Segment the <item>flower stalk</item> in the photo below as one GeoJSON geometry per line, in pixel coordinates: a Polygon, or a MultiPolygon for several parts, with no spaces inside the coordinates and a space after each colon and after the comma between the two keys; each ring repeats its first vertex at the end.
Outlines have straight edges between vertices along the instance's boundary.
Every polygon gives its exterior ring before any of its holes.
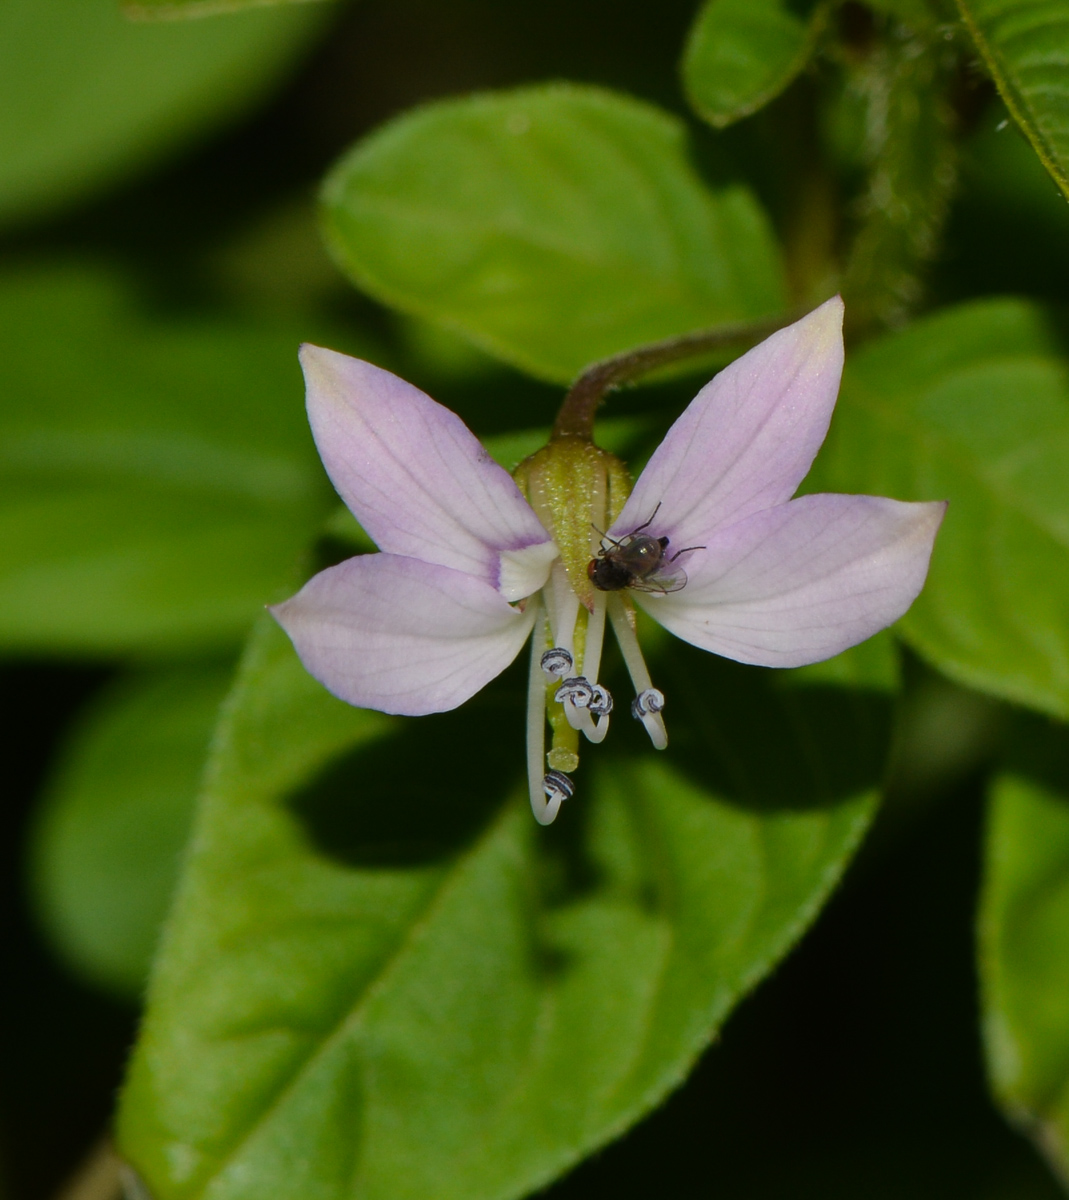
{"type": "Polygon", "coordinates": [[[593,364],[584,370],[566,395],[551,432],[551,440],[575,437],[593,443],[594,422],[598,408],[610,391],[637,381],[662,368],[693,359],[699,359],[719,350],[746,349],[798,318],[802,314],[794,313],[765,318],[756,321],[727,324],[645,345],[593,364]]]}

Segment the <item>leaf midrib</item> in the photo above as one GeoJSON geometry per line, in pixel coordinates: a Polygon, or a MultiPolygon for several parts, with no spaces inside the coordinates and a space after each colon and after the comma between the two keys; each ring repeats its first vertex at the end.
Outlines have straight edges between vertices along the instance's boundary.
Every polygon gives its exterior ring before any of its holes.
{"type": "Polygon", "coordinates": [[[509,818],[511,806],[506,805],[502,814],[468,850],[456,858],[443,872],[442,879],[433,890],[416,918],[412,921],[395,947],[385,958],[372,979],[362,987],[358,995],[340,1018],[277,1091],[274,1097],[240,1136],[233,1147],[195,1192],[190,1193],[190,1200],[203,1200],[210,1188],[241,1155],[249,1143],[300,1086],[309,1072],[360,1025],[373,1001],[386,987],[448,899],[455,884],[464,874],[464,867],[479,854],[509,818]]]}

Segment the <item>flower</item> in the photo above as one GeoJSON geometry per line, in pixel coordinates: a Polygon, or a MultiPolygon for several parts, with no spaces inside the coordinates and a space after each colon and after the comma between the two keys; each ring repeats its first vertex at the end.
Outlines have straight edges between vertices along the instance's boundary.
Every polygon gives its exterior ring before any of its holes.
{"type": "Polygon", "coordinates": [[[528,775],[534,815],[547,824],[573,790],[569,774],[578,763],[578,733],[598,742],[606,735],[613,700],[597,681],[606,619],[612,625],[637,693],[631,708],[659,749],[666,745],[662,694],[653,686],[635,635],[632,601],[682,640],[740,662],[790,668],[829,658],[887,626],[904,613],[922,588],[945,503],[910,503],[864,495],[815,494],[792,499],[826,436],[843,365],[842,302],[836,297],[755,347],[715,376],[677,420],[630,491],[622,464],[583,437],[559,437],[519,467],[514,478],[494,462],[458,417],[404,381],[368,363],[310,345],[301,348],[310,422],[323,462],[338,492],[381,552],[349,559],[316,575],[292,598],[270,610],[291,638],[305,667],[333,693],[353,705],[415,716],[458,707],[509,665],[533,632],[528,711],[528,775]],[[554,731],[553,748],[545,755],[546,714],[554,731]]]}

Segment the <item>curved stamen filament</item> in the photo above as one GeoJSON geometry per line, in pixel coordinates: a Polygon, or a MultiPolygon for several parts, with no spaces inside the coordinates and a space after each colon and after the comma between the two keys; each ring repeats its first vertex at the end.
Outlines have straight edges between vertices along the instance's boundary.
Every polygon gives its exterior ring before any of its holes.
{"type": "Polygon", "coordinates": [[[567,720],[571,728],[582,731],[591,742],[598,743],[604,740],[608,730],[609,715],[612,709],[612,699],[606,688],[598,684],[593,684],[583,675],[564,680],[554,693],[554,700],[562,705],[567,720]],[[601,718],[595,723],[594,716],[601,718]]]}
{"type": "MultiPolygon", "coordinates": [[[[654,693],[663,705],[663,696],[654,688],[637,640],[622,599],[617,594],[610,594],[608,600],[610,619],[638,698],[654,693]]],[[[659,708],[648,704],[642,704],[636,714],[646,728],[654,748],[665,749],[668,741],[664,721],[659,708]]]]}
{"type": "Polygon", "coordinates": [[[608,733],[609,715],[612,709],[612,696],[597,681],[604,638],[606,607],[604,594],[595,597],[594,610],[588,614],[577,610],[577,617],[585,627],[581,630],[582,653],[581,662],[583,674],[563,681],[553,698],[563,705],[565,718],[572,729],[582,732],[589,742],[601,743],[608,733]]]}
{"type": "Polygon", "coordinates": [[[531,641],[531,657],[527,703],[526,753],[530,804],[536,820],[543,825],[551,824],[558,813],[562,797],[549,797],[543,787],[546,773],[545,762],[546,687],[541,662],[546,643],[546,619],[539,596],[534,596],[529,603],[529,611],[534,608],[534,624],[531,641]]]}
{"type": "Polygon", "coordinates": [[[594,600],[594,607],[588,618],[582,666],[583,674],[592,684],[597,685],[604,638],[607,593],[597,593],[594,600]]]}
{"type": "Polygon", "coordinates": [[[554,647],[566,650],[575,660],[575,630],[579,615],[580,601],[572,587],[562,564],[558,561],[553,566],[548,583],[544,590],[552,633],[554,647]]]}

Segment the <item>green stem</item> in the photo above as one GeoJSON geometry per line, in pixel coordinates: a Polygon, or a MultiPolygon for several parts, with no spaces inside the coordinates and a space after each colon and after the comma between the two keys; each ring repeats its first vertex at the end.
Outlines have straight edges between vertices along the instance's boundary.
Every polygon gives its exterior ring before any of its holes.
{"type": "Polygon", "coordinates": [[[843,286],[851,330],[856,334],[900,323],[921,300],[923,268],[936,256],[956,181],[953,111],[947,98],[954,57],[937,32],[916,32],[886,18],[880,22],[878,42],[853,71],[852,85],[864,96],[867,110],[867,148],[870,170],[867,192],[861,204],[861,223],[851,251],[843,286]]]}
{"type": "Polygon", "coordinates": [[[642,346],[594,364],[585,370],[567,393],[552,430],[551,439],[577,437],[592,442],[595,414],[608,391],[637,380],[664,366],[702,357],[715,350],[733,347],[745,349],[798,318],[802,313],[792,313],[753,321],[721,326],[642,346]]]}

